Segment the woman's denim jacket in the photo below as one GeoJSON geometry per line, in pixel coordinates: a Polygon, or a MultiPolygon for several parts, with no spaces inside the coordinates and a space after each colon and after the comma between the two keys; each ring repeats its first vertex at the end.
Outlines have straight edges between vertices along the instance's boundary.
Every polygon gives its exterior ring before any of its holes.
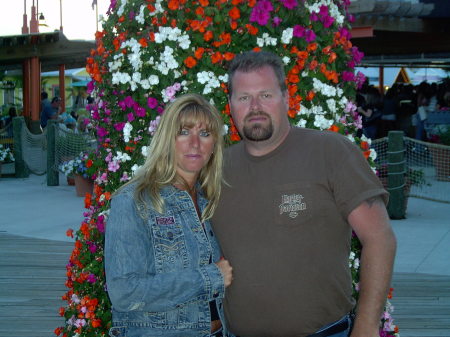
{"type": "MultiPolygon", "coordinates": [[[[154,211],[149,200],[143,219],[136,206],[133,196],[135,186],[132,184],[127,186],[113,198],[106,228],[105,251],[105,268],[108,294],[112,303],[113,326],[110,331],[110,336],[210,336],[211,321],[209,302],[215,300],[220,317],[223,323],[222,299],[225,291],[223,277],[215,262],[220,260],[221,254],[219,246],[213,234],[209,221],[205,221],[203,229],[192,200],[188,193],[170,186],[164,187],[160,193],[165,203],[165,214],[154,211]]],[[[197,197],[200,213],[205,207],[208,201],[199,192],[197,197]]]]}

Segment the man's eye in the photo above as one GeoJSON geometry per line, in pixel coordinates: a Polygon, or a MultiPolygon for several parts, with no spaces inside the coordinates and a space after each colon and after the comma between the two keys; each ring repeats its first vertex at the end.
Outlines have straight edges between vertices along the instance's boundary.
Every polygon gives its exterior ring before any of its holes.
{"type": "Polygon", "coordinates": [[[273,96],[271,94],[267,93],[263,94],[262,93],[262,97],[268,99],[266,98],[270,98],[273,96]]]}
{"type": "Polygon", "coordinates": [[[239,97],[240,102],[241,101],[245,101],[248,100],[248,96],[243,96],[239,97]]]}
{"type": "Polygon", "coordinates": [[[201,130],[200,132],[200,136],[205,137],[206,137],[210,136],[210,132],[206,130],[201,130]]]}

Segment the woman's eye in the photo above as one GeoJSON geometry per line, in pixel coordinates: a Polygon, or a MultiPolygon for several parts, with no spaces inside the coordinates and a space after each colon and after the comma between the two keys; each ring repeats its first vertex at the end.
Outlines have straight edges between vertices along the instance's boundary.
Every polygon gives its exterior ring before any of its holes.
{"type": "Polygon", "coordinates": [[[200,132],[200,136],[204,137],[208,137],[210,134],[210,132],[205,130],[201,130],[200,132]]]}
{"type": "Polygon", "coordinates": [[[189,130],[187,129],[182,129],[179,131],[179,135],[188,135],[189,134],[189,130]]]}

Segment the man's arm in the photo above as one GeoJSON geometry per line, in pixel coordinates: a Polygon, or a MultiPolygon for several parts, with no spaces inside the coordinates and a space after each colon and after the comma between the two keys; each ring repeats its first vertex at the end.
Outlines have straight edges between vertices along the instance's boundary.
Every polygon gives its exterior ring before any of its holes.
{"type": "Polygon", "coordinates": [[[349,214],[348,221],[361,242],[362,246],[360,273],[360,291],[355,322],[351,337],[378,337],[381,314],[385,304],[390,286],[391,279],[396,248],[396,239],[389,222],[389,217],[385,205],[379,196],[374,198],[367,200],[362,203],[349,214]]]}

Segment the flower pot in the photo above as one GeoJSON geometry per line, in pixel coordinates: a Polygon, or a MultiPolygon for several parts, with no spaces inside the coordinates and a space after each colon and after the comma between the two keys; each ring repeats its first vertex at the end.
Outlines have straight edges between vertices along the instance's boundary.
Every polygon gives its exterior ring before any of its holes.
{"type": "Polygon", "coordinates": [[[66,177],[67,181],[67,184],[70,186],[74,186],[75,184],[75,180],[73,176],[68,176],[66,177]]]}
{"type": "Polygon", "coordinates": [[[436,176],[437,180],[442,181],[450,181],[450,148],[432,147],[430,145],[429,149],[432,154],[433,164],[435,168],[436,172],[436,176]]]}
{"type": "Polygon", "coordinates": [[[84,197],[87,193],[93,194],[93,188],[94,184],[93,181],[80,175],[74,175],[75,185],[76,191],[76,195],[80,197],[84,197]]]}

